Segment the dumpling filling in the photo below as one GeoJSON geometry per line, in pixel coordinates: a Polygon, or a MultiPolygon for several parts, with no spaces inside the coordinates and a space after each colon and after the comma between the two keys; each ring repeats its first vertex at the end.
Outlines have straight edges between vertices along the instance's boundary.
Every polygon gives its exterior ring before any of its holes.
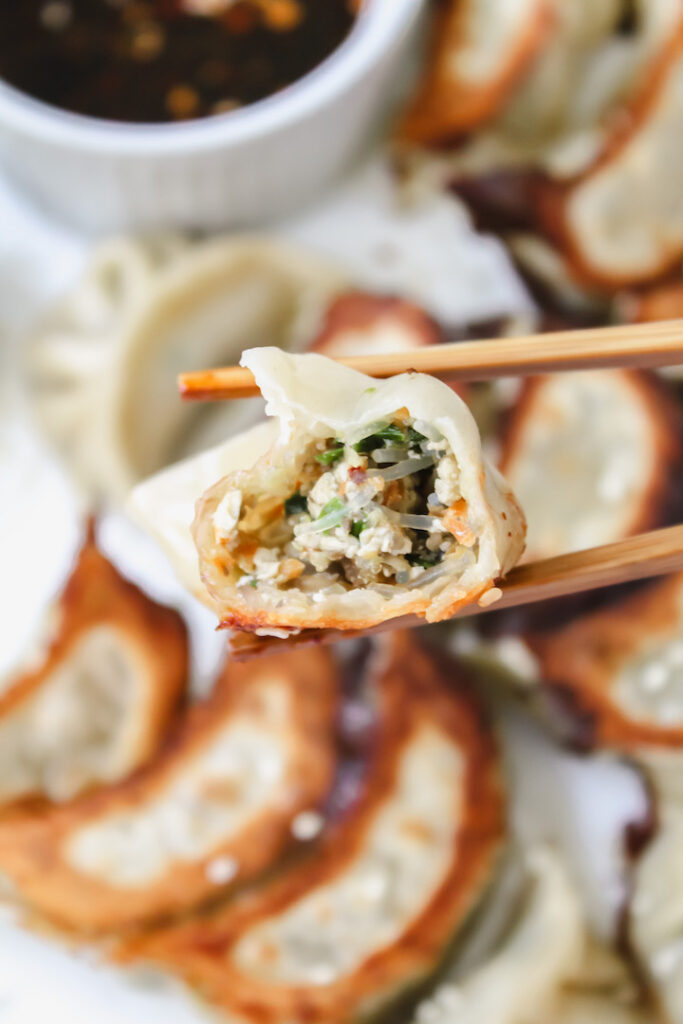
{"type": "Polygon", "coordinates": [[[468,521],[468,508],[460,489],[460,469],[447,441],[432,425],[412,419],[404,408],[392,416],[345,436],[309,440],[296,463],[296,483],[289,494],[252,495],[232,488],[222,498],[212,517],[217,567],[240,588],[296,589],[312,593],[322,589],[425,584],[455,569],[462,571],[476,562],[478,540],[468,521]]]}

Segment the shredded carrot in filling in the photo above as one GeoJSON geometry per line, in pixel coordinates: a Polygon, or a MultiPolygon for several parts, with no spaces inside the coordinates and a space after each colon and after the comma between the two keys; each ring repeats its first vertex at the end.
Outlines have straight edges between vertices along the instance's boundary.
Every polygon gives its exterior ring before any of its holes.
{"type": "Polygon", "coordinates": [[[446,440],[432,428],[412,422],[406,410],[399,410],[391,419],[372,425],[358,438],[334,438],[310,442],[299,471],[296,489],[286,498],[268,496],[245,498],[240,491],[227,491],[212,517],[219,558],[241,587],[295,587],[312,591],[335,584],[346,588],[384,583],[412,586],[437,578],[458,560],[464,566],[475,559],[476,534],[468,519],[468,506],[460,491],[460,470],[446,440]]]}

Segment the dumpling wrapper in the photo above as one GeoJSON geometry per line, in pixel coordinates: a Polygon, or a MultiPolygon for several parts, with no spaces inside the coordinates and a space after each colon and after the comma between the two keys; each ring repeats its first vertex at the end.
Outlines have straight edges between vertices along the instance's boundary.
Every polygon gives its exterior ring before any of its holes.
{"type": "Polygon", "coordinates": [[[662,381],[647,372],[621,370],[568,373],[528,379],[503,428],[500,467],[523,505],[528,521],[527,559],[544,558],[606,544],[674,521],[680,509],[679,479],[683,454],[681,413],[673,395],[662,381]]]}
{"type": "Polygon", "coordinates": [[[574,737],[583,746],[612,749],[637,755],[649,749],[676,750],[683,746],[683,574],[677,574],[647,586],[606,609],[583,616],[564,628],[527,638],[539,661],[538,677],[551,706],[559,709],[570,739],[574,737]]]}
{"type": "Polygon", "coordinates": [[[651,752],[640,758],[640,765],[645,771],[656,802],[656,832],[636,864],[631,882],[631,897],[627,921],[629,943],[644,970],[659,1005],[661,1019],[678,1024],[683,1020],[683,755],[680,750],[651,752]]]}
{"type": "MultiPolygon", "coordinates": [[[[610,144],[617,112],[653,73],[677,28],[678,0],[634,0],[634,30],[622,32],[624,9],[620,0],[543,0],[517,5],[498,0],[451,0],[449,17],[459,32],[436,31],[438,56],[425,73],[427,84],[412,110],[422,114],[423,131],[401,133],[408,142],[442,145],[440,153],[412,153],[421,174],[435,177],[492,174],[516,168],[541,169],[555,180],[573,178],[594,164],[610,144]],[[460,70],[479,73],[476,92],[461,87],[456,93],[447,81],[460,70]],[[473,28],[478,22],[484,29],[477,44],[475,33],[462,30],[469,23],[473,28]],[[508,19],[514,19],[514,30],[503,31],[508,19]],[[463,146],[462,136],[471,134],[463,146]],[[449,147],[454,140],[462,144],[449,147]]],[[[411,122],[419,129],[420,121],[415,117],[411,122]]]]}
{"type": "Polygon", "coordinates": [[[310,1024],[351,1024],[387,1008],[431,975],[488,890],[499,863],[505,830],[504,804],[495,737],[474,692],[452,664],[438,661],[402,632],[382,648],[369,682],[378,707],[371,755],[358,800],[325,832],[312,852],[257,889],[181,922],[123,943],[124,959],[155,963],[180,975],[223,1011],[233,1024],[299,1022],[310,1024]]]}
{"type": "MultiPolygon", "coordinates": [[[[525,73],[510,83],[492,118],[463,144],[433,153],[417,150],[404,154],[405,169],[412,170],[413,185],[452,185],[481,220],[484,213],[491,228],[517,248],[522,242],[522,263],[530,248],[516,233],[529,230],[533,239],[546,241],[557,261],[565,264],[573,286],[610,298],[617,289],[655,281],[680,263],[683,252],[683,210],[678,185],[681,175],[680,123],[683,100],[683,14],[678,0],[635,0],[628,14],[632,24],[624,25],[625,6],[617,0],[551,0],[550,29],[539,39],[535,59],[527,59],[525,73]],[[506,205],[505,196],[517,194],[521,202],[506,205]]],[[[462,39],[454,46],[442,32],[441,46],[452,46],[448,66],[467,65],[468,53],[462,39]]],[[[441,82],[439,102],[444,127],[449,107],[457,115],[458,104],[441,82]]],[[[443,132],[432,138],[416,136],[416,141],[448,143],[451,139],[443,132]]],[[[498,73],[503,81],[507,62],[499,55],[498,73]]],[[[488,0],[468,5],[483,15],[488,0]]],[[[438,64],[426,77],[437,80],[438,64]]]]}
{"type": "Polygon", "coordinates": [[[524,548],[525,520],[516,500],[500,474],[484,460],[478,429],[466,405],[445,383],[422,374],[405,374],[380,382],[315,354],[294,357],[272,348],[250,350],[241,362],[251,369],[267,402],[267,413],[279,420],[279,434],[270,451],[250,469],[236,472],[217,482],[199,501],[194,528],[202,578],[222,625],[254,632],[297,631],[310,628],[365,629],[400,616],[415,615],[434,622],[452,616],[460,608],[479,599],[516,563],[524,548]],[[465,504],[465,525],[475,539],[470,548],[472,555],[461,572],[461,559],[454,558],[455,569],[447,569],[421,586],[418,581],[386,587],[338,586],[311,596],[294,585],[288,589],[238,586],[224,575],[220,562],[222,550],[214,531],[214,515],[228,492],[285,499],[297,491],[302,449],[314,440],[363,436],[363,431],[403,409],[416,422],[441,434],[458,464],[460,493],[465,504]]]}
{"type": "Polygon", "coordinates": [[[499,0],[451,0],[441,5],[433,30],[431,49],[423,81],[399,127],[400,139],[414,143],[432,144],[454,139],[491,119],[504,104],[510,92],[533,64],[534,58],[553,28],[554,14],[552,0],[521,0],[514,4],[499,0]]]}
{"type": "Polygon", "coordinates": [[[679,14],[679,25],[645,87],[623,114],[630,131],[623,137],[616,131],[598,160],[581,178],[558,190],[551,186],[540,190],[539,221],[541,229],[565,253],[577,279],[588,286],[611,291],[656,280],[677,267],[683,257],[683,201],[679,190],[683,171],[683,147],[679,141],[683,117],[683,14],[679,14]]]}
{"type": "Polygon", "coordinates": [[[0,805],[41,797],[54,801],[65,801],[98,784],[119,781],[144,763],[159,747],[187,680],[188,664],[187,632],[181,617],[171,609],[156,603],[121,575],[98,550],[91,533],[78,556],[77,564],[49,617],[50,626],[44,647],[18,675],[5,679],[0,697],[0,805]]]}
{"type": "Polygon", "coordinates": [[[38,420],[88,494],[120,501],[139,480],[257,420],[259,402],[247,401],[198,405],[177,400],[177,374],[185,370],[235,363],[245,348],[267,341],[295,351],[304,348],[315,332],[329,302],[347,284],[342,272],[295,247],[256,236],[231,236],[191,242],[175,238],[140,239],[128,238],[102,244],[96,250],[81,280],[49,313],[29,347],[30,381],[38,420]]]}
{"type": "Polygon", "coordinates": [[[475,967],[465,969],[460,957],[468,955],[467,942],[444,971],[439,986],[418,1007],[413,1020],[416,1024],[540,1024],[544,1021],[561,1021],[563,988],[576,972],[581,958],[585,929],[579,900],[560,858],[550,849],[538,847],[524,852],[522,863],[525,876],[522,894],[517,893],[514,919],[504,922],[507,926],[501,942],[475,967]]]}
{"type": "MultiPolygon", "coordinates": [[[[320,331],[308,350],[337,359],[358,355],[380,354],[410,351],[428,346],[444,343],[447,339],[443,328],[420,306],[401,298],[358,291],[344,292],[330,304],[324,318],[320,331]]],[[[467,385],[460,381],[449,384],[463,399],[467,397],[467,385]]]]}
{"type": "Polygon", "coordinates": [[[269,449],[277,439],[277,425],[273,420],[256,425],[228,441],[182,461],[145,480],[132,491],[127,503],[127,510],[133,519],[156,540],[169,559],[180,582],[200,601],[212,608],[213,604],[200,578],[197,552],[191,530],[197,499],[219,479],[233,472],[250,469],[269,449]]]}
{"type": "Polygon", "coordinates": [[[0,872],[10,883],[15,896],[36,912],[73,931],[91,934],[119,930],[187,911],[243,885],[270,866],[295,843],[291,825],[299,813],[313,812],[327,796],[335,773],[338,674],[328,651],[309,648],[240,664],[228,662],[210,698],[189,709],[173,739],[150,763],[128,780],[59,807],[0,823],[0,872]]]}
{"type": "MultiPolygon", "coordinates": [[[[581,617],[565,628],[526,638],[538,659],[537,680],[541,703],[551,724],[575,748],[612,752],[616,757],[627,758],[646,778],[649,809],[628,842],[632,859],[624,921],[628,945],[658,1004],[655,1010],[647,1006],[610,1011],[617,1022],[683,1021],[683,728],[683,574],[679,573],[642,588],[608,608],[581,617]]],[[[612,1016],[598,1014],[599,1003],[575,998],[568,1005],[568,1022],[612,1020],[612,1016]]],[[[564,1024],[565,1016],[551,1016],[564,1024]]]]}

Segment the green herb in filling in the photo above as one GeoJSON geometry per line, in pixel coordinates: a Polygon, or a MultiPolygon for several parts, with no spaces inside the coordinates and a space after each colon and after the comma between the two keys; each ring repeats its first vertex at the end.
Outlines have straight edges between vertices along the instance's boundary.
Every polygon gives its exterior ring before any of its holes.
{"type": "Polygon", "coordinates": [[[404,444],[406,441],[406,435],[402,428],[392,424],[390,424],[362,439],[353,445],[354,450],[361,454],[366,454],[377,448],[381,448],[389,444],[404,444]]]}
{"type": "Polygon", "coordinates": [[[432,552],[426,551],[418,553],[410,553],[405,556],[406,559],[411,566],[420,566],[426,569],[434,566],[440,563],[443,559],[443,553],[439,551],[432,552]]]}
{"type": "Polygon", "coordinates": [[[284,506],[286,517],[308,512],[308,503],[307,498],[303,496],[300,492],[295,492],[285,502],[284,506]]]}
{"type": "Polygon", "coordinates": [[[407,428],[407,438],[408,442],[412,445],[417,445],[427,440],[427,437],[421,433],[411,426],[407,428]]]}
{"type": "Polygon", "coordinates": [[[345,508],[345,504],[339,497],[335,497],[328,502],[322,509],[317,520],[321,520],[328,515],[335,512],[340,512],[345,508]]]}
{"type": "Polygon", "coordinates": [[[343,457],[344,451],[344,447],[343,443],[334,441],[334,446],[321,453],[317,454],[314,459],[323,465],[328,466],[333,465],[343,457]]]}
{"type": "Polygon", "coordinates": [[[350,530],[351,535],[356,538],[358,538],[363,530],[366,528],[366,524],[364,520],[360,520],[352,523],[350,530]]]}

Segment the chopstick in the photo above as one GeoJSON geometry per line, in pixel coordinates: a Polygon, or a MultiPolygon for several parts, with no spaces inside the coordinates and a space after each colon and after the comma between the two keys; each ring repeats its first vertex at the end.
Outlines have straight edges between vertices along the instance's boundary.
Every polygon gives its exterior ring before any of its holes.
{"type": "MultiPolygon", "coordinates": [[[[651,368],[683,364],[683,320],[591,329],[429,346],[404,352],[354,356],[337,361],[376,378],[385,378],[402,372],[415,371],[456,380],[483,380],[503,376],[526,375],[587,369],[612,368],[651,368]]],[[[218,400],[252,397],[259,394],[251,371],[240,366],[183,373],[178,377],[178,386],[183,399],[218,400]]]]}
{"type": "MultiPolygon", "coordinates": [[[[571,595],[576,593],[655,577],[683,570],[683,524],[638,535],[600,547],[515,566],[498,585],[501,595],[498,601],[481,606],[475,603],[464,607],[454,618],[463,618],[484,612],[500,610],[571,595]]],[[[242,633],[234,636],[230,645],[237,656],[246,657],[265,652],[282,645],[305,642],[334,642],[361,634],[336,630],[309,630],[285,640],[242,633]]],[[[408,616],[382,624],[367,633],[373,634],[403,628],[426,625],[425,619],[408,616]]]]}
{"type": "Polygon", "coordinates": [[[513,568],[499,585],[502,595],[498,601],[485,607],[468,606],[459,614],[465,616],[488,610],[497,610],[574,594],[580,592],[654,577],[683,570],[683,523],[674,526],[638,535],[603,546],[519,565],[513,568]]]}

